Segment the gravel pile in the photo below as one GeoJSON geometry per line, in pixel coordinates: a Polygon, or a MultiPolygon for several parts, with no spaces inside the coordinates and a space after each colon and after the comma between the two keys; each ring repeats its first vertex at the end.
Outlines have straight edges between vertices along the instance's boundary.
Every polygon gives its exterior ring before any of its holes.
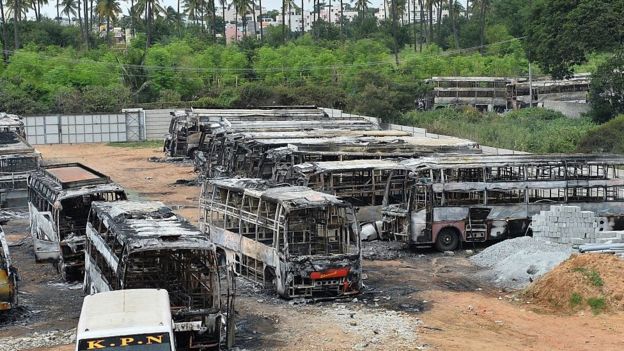
{"type": "Polygon", "coordinates": [[[54,331],[43,333],[34,332],[32,336],[15,338],[16,337],[10,337],[0,338],[0,351],[14,351],[23,350],[60,345],[71,344],[75,342],[75,330],[60,331],[54,331]]]}
{"type": "Polygon", "coordinates": [[[569,246],[538,241],[530,237],[521,237],[503,241],[488,248],[470,258],[472,262],[479,266],[487,268],[482,274],[484,278],[491,281],[497,286],[502,288],[519,289],[524,288],[535,279],[551,270],[560,263],[570,257],[574,250],[569,246]]]}

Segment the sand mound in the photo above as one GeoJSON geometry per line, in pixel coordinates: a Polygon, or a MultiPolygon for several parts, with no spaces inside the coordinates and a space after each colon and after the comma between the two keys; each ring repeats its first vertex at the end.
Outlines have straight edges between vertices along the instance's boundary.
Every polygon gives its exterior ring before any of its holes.
{"type": "Polygon", "coordinates": [[[534,303],[554,308],[558,310],[571,312],[590,308],[594,312],[624,310],[624,260],[616,256],[608,254],[579,254],[571,257],[529,286],[524,292],[525,296],[532,299],[534,303]]]}

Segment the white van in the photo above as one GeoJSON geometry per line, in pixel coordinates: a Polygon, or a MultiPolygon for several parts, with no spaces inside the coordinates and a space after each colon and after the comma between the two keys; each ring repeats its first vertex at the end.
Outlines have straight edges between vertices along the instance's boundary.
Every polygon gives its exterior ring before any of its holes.
{"type": "Polygon", "coordinates": [[[169,295],[165,289],[128,289],[99,293],[85,297],[82,308],[77,330],[76,351],[98,350],[113,351],[175,351],[172,316],[171,317],[169,295]]]}

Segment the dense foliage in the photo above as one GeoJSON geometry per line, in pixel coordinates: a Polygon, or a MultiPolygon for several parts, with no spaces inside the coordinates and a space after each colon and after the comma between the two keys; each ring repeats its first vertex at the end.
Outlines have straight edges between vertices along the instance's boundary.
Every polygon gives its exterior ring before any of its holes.
{"type": "MultiPolygon", "coordinates": [[[[569,120],[557,114],[537,109],[513,112],[503,116],[479,113],[474,110],[415,112],[416,102],[429,94],[431,89],[426,80],[433,76],[526,76],[531,58],[534,75],[568,76],[573,72],[594,72],[591,97],[594,102],[593,120],[601,123],[622,112],[624,91],[622,54],[612,55],[620,50],[624,39],[624,0],[518,0],[424,1],[408,0],[386,1],[380,9],[371,9],[367,1],[345,2],[346,9],[353,5],[358,14],[352,21],[344,18],[337,24],[326,22],[316,12],[310,32],[289,31],[286,26],[269,26],[255,35],[242,28],[244,37],[239,43],[224,45],[225,21],[216,4],[237,10],[236,21],[241,23],[251,18],[252,1],[181,0],[177,9],[163,6],[161,0],[135,0],[129,13],[123,13],[117,0],[61,1],[57,20],[46,19],[39,10],[44,0],[28,2],[7,1],[1,36],[4,64],[0,65],[0,110],[23,114],[54,112],[72,113],[117,111],[126,106],[161,107],[247,107],[276,104],[315,104],[380,117],[386,121],[404,121],[442,133],[470,138],[485,144],[536,152],[562,152],[575,150],[582,137],[596,126],[588,118],[569,120]],[[128,46],[114,44],[109,25],[98,33],[97,25],[110,24],[137,33],[128,46]],[[423,4],[418,17],[431,20],[418,21],[413,10],[417,4],[423,4]],[[377,20],[375,11],[383,12],[384,20],[377,20]],[[34,20],[27,20],[24,14],[34,12],[34,20]],[[70,24],[60,24],[61,17],[70,24]]],[[[261,15],[290,24],[291,17],[273,10],[261,15]]],[[[318,11],[325,5],[318,0],[300,3],[318,11]]],[[[291,16],[301,15],[298,1],[291,16]]]]}
{"type": "Polygon", "coordinates": [[[580,140],[577,151],[591,153],[615,153],[624,154],[624,115],[621,115],[605,123],[590,131],[580,140]]]}
{"type": "Polygon", "coordinates": [[[591,130],[595,128],[595,124],[588,118],[570,119],[557,112],[535,108],[514,111],[503,115],[491,113],[481,113],[473,109],[458,110],[450,109],[444,109],[427,112],[414,112],[406,114],[403,119],[403,123],[415,125],[437,133],[471,139],[481,144],[500,148],[524,151],[535,153],[568,153],[576,150],[582,138],[591,130]]]}

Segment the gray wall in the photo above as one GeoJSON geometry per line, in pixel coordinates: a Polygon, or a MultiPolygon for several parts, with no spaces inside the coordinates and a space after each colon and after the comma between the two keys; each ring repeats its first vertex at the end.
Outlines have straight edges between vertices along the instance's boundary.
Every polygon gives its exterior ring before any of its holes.
{"type": "Polygon", "coordinates": [[[147,140],[163,140],[165,135],[168,131],[171,119],[170,113],[176,109],[156,109],[154,110],[145,110],[145,128],[146,136],[147,140]]]}
{"type": "Polygon", "coordinates": [[[144,114],[139,110],[115,114],[57,115],[25,116],[24,121],[28,142],[34,145],[41,144],[93,143],[104,142],[138,141],[145,140],[144,114]]]}

